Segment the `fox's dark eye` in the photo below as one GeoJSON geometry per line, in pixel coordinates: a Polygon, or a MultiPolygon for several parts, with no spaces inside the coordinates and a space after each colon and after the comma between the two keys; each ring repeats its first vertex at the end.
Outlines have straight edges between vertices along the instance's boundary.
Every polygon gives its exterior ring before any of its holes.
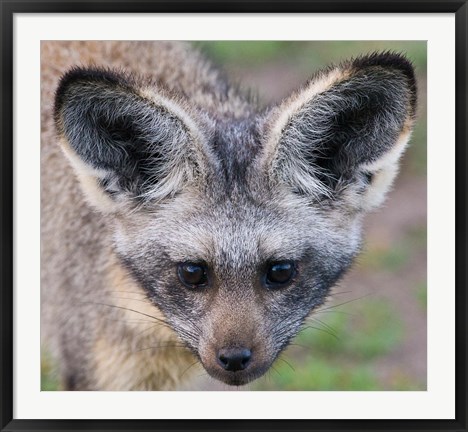
{"type": "Polygon", "coordinates": [[[207,281],[207,273],[206,268],[203,264],[193,263],[181,263],[178,267],[178,275],[181,282],[190,287],[197,287],[206,285],[207,281]]]}
{"type": "Polygon", "coordinates": [[[281,287],[285,285],[290,282],[293,277],[295,273],[295,267],[293,262],[289,261],[278,261],[270,264],[267,271],[265,280],[267,287],[272,288],[281,287]]]}

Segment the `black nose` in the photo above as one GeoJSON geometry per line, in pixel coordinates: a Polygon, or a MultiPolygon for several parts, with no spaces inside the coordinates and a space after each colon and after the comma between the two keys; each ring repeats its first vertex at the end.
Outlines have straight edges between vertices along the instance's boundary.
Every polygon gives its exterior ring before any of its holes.
{"type": "Polygon", "coordinates": [[[218,355],[218,362],[225,370],[233,372],[243,370],[247,367],[251,359],[252,355],[251,351],[249,349],[241,347],[234,347],[230,348],[223,348],[219,350],[218,355]]]}

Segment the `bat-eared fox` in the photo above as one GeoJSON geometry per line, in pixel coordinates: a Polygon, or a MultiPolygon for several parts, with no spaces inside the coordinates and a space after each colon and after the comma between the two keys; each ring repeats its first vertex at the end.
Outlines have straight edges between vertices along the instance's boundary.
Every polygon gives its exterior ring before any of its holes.
{"type": "Polygon", "coordinates": [[[248,94],[231,85],[197,50],[185,43],[159,42],[44,42],[42,47],[41,274],[42,345],[55,357],[64,390],[143,390],[176,389],[190,374],[191,365],[199,361],[209,375],[229,385],[243,385],[263,375],[303,325],[305,319],[327,299],[331,288],[350,266],[360,249],[362,217],[381,203],[398,170],[398,163],[410,136],[416,109],[416,84],[412,65],[403,55],[391,52],[375,53],[351,59],[315,73],[303,86],[275,106],[259,107],[248,94]]]}

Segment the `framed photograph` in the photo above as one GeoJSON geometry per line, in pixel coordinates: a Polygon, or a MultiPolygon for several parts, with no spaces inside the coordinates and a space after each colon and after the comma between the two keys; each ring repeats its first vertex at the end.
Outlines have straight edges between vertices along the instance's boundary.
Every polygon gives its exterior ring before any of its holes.
{"type": "Polygon", "coordinates": [[[467,2],[286,2],[260,3],[153,2],[83,3],[2,2],[2,261],[1,430],[249,430],[466,430],[466,126],[467,2]]]}

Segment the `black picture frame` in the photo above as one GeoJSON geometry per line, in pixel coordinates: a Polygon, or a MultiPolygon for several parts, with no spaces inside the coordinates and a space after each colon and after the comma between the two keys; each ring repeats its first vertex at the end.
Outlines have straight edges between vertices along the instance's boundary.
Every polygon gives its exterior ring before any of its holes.
{"type": "Polygon", "coordinates": [[[0,383],[1,400],[0,425],[2,431],[47,431],[72,430],[76,431],[187,430],[273,431],[282,430],[374,430],[467,431],[467,377],[466,373],[467,355],[467,280],[466,249],[468,244],[466,203],[467,193],[467,85],[468,39],[467,35],[468,7],[466,0],[325,0],[296,0],[290,1],[278,0],[196,1],[158,0],[118,1],[1,1],[2,54],[1,59],[1,157],[1,256],[0,260],[1,278],[0,301],[1,308],[0,383]],[[13,286],[14,247],[13,240],[14,225],[13,138],[13,18],[16,13],[143,13],[147,12],[224,13],[339,13],[455,13],[456,41],[456,268],[456,395],[455,420],[178,420],[22,420],[13,418],[13,286]]]}

